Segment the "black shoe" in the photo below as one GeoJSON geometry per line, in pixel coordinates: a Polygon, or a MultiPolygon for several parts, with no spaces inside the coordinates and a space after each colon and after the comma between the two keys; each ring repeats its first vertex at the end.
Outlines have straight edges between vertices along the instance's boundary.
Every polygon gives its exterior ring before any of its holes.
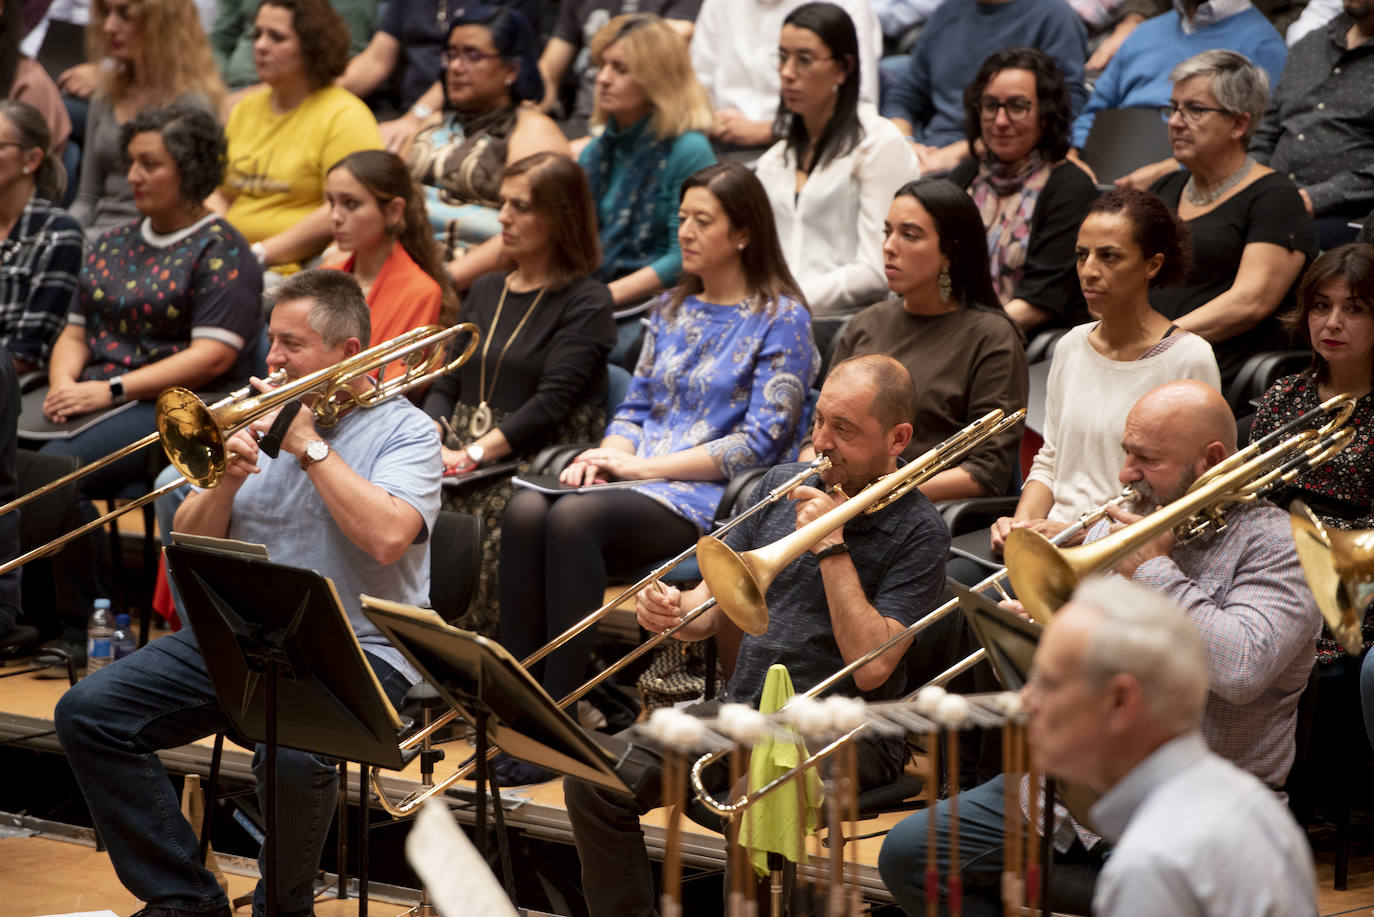
{"type": "Polygon", "coordinates": [[[502,752],[494,758],[492,764],[496,779],[501,788],[545,783],[558,778],[557,773],[513,758],[502,752]]]}
{"type": "Polygon", "coordinates": [[[227,903],[218,907],[203,911],[192,911],[165,905],[149,904],[139,911],[132,915],[132,917],[232,917],[232,911],[227,903]]]}
{"type": "Polygon", "coordinates": [[[36,628],[26,625],[13,625],[0,638],[0,656],[7,656],[16,655],[32,644],[37,643],[39,635],[36,628]]]}

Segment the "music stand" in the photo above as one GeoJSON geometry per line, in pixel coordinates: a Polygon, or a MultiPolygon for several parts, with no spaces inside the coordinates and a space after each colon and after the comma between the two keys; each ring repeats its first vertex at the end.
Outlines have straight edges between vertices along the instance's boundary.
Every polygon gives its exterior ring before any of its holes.
{"type": "Polygon", "coordinates": [[[452,627],[430,610],[362,595],[362,611],[388,640],[407,658],[450,707],[476,727],[476,824],[479,852],[487,855],[487,782],[491,782],[504,877],[508,894],[515,900],[498,790],[487,760],[488,743],[523,761],[630,795],[636,792],[616,773],[617,760],[563,711],[519,662],[499,644],[477,634],[452,627]]]}
{"type": "Polygon", "coordinates": [[[332,582],[315,571],[286,566],[231,550],[175,544],[166,549],[169,571],[177,586],[220,704],[233,727],[249,739],[265,744],[266,819],[266,886],[268,915],[276,914],[276,773],[278,745],[396,770],[405,766],[396,737],[402,725],[359,645],[332,582]]]}
{"type": "MultiPolygon", "coordinates": [[[[988,598],[951,579],[946,580],[958,598],[961,608],[983,647],[998,679],[1007,690],[1019,690],[1028,682],[1031,661],[1044,627],[999,606],[988,598]]],[[[1042,832],[1041,868],[1043,893],[1041,914],[1047,917],[1051,913],[1049,893],[1053,857],[1054,811],[1057,793],[1075,819],[1092,830],[1088,813],[1097,796],[1085,787],[1073,784],[1062,784],[1047,773],[1044,777],[1045,796],[1042,814],[1042,832]]]]}

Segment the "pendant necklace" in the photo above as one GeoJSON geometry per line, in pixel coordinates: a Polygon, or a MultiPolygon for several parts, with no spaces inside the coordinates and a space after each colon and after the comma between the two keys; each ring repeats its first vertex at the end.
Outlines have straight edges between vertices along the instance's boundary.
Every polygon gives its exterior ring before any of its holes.
{"type": "MultiPolygon", "coordinates": [[[[492,334],[488,336],[482,350],[479,368],[479,403],[470,420],[468,427],[470,435],[475,439],[483,435],[491,429],[493,418],[488,402],[486,370],[487,356],[505,304],[510,285],[510,277],[507,276],[491,326],[492,334]]],[[[497,380],[503,362],[507,352],[546,292],[547,287],[541,286],[532,302],[511,334],[507,339],[497,359],[490,383],[491,392],[494,398],[497,380]]]]}

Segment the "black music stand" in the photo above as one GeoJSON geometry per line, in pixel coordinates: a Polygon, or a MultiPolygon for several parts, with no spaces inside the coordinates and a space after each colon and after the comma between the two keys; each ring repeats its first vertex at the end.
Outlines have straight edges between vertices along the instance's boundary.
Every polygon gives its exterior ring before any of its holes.
{"type": "MultiPolygon", "coordinates": [[[[1032,657],[1044,628],[998,605],[988,598],[951,579],[946,579],[959,601],[961,609],[987,654],[987,658],[1003,687],[1008,690],[1020,690],[1028,681],[1032,657]]],[[[1091,797],[1083,792],[1083,788],[1070,785],[1060,788],[1056,779],[1046,774],[1041,834],[1044,840],[1041,851],[1042,899],[1041,914],[1047,917],[1051,912],[1049,893],[1053,861],[1054,811],[1057,792],[1076,819],[1092,828],[1085,816],[1091,804],[1091,797]]]]}
{"type": "MultiPolygon", "coordinates": [[[[314,571],[282,565],[230,550],[174,544],[166,550],[170,573],[177,586],[221,706],[234,728],[247,737],[265,745],[266,787],[265,837],[267,913],[276,914],[276,773],[278,745],[396,770],[405,766],[396,737],[402,725],[362,651],[331,581],[314,571]]],[[[365,909],[365,891],[359,905],[365,909]]]]}
{"type": "Polygon", "coordinates": [[[636,794],[616,772],[617,758],[602,747],[556,704],[524,667],[499,644],[477,634],[452,627],[431,610],[362,595],[362,611],[388,640],[407,658],[450,707],[476,727],[476,810],[477,850],[487,857],[487,784],[491,783],[505,886],[514,904],[515,895],[498,789],[487,760],[488,742],[517,759],[566,775],[593,782],[623,794],[636,794]]]}

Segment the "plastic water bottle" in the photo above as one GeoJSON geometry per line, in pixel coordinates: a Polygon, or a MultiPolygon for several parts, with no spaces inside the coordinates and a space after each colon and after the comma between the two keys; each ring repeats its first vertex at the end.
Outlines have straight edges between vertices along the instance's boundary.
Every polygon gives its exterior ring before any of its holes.
{"type": "Polygon", "coordinates": [[[137,648],[137,642],[131,628],[130,615],[126,613],[121,613],[116,615],[115,629],[111,638],[112,650],[112,661],[116,661],[134,652],[137,648]]]}
{"type": "Polygon", "coordinates": [[[110,599],[100,598],[94,601],[94,610],[88,625],[87,640],[87,675],[103,667],[112,660],[112,638],[114,631],[110,599]]]}

